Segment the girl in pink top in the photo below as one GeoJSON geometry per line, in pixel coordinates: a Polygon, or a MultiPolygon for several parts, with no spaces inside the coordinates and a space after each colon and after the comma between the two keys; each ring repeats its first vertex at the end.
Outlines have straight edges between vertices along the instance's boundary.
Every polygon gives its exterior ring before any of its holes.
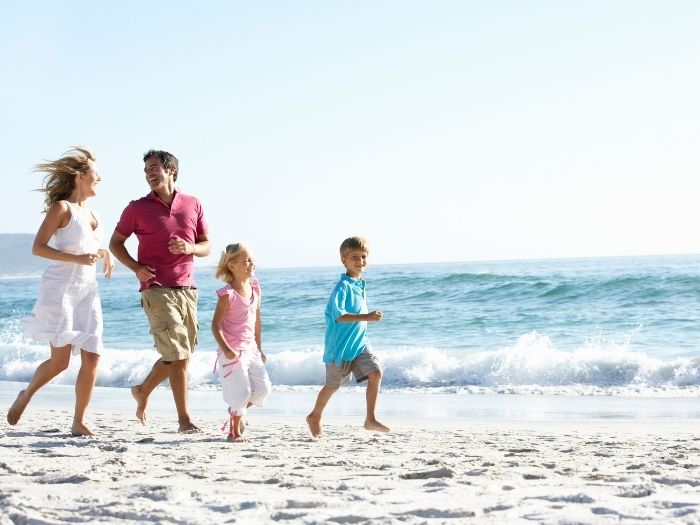
{"type": "Polygon", "coordinates": [[[229,405],[230,431],[227,440],[237,442],[248,441],[242,436],[243,430],[242,417],[251,405],[262,406],[271,389],[271,384],[264,366],[267,357],[262,353],[260,312],[261,292],[258,281],[254,278],[255,264],[249,248],[240,242],[227,246],[220,259],[215,275],[228,284],[217,291],[218,300],[211,326],[214,337],[218,345],[219,374],[221,382],[224,400],[229,405]]]}

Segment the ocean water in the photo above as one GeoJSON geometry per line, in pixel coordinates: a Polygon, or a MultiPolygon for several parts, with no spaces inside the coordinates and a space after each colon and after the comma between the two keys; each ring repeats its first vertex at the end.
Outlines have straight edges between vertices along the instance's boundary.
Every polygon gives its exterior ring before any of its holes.
{"type": "MultiPolygon", "coordinates": [[[[615,395],[667,397],[700,396],[700,256],[667,256],[663,257],[484,262],[369,266],[365,273],[369,307],[384,311],[385,321],[369,325],[369,339],[385,364],[383,390],[441,394],[448,393],[615,395]]],[[[263,346],[269,357],[268,370],[276,390],[315,390],[324,380],[322,357],[325,303],[343,267],[257,270],[263,290],[263,346]]],[[[105,350],[100,363],[98,386],[125,387],[141,381],[157,358],[140,305],[137,282],[132,273],[118,273],[110,280],[99,279],[105,322],[105,350]]],[[[28,381],[37,365],[48,356],[48,344],[28,340],[21,331],[20,318],[31,311],[40,282],[40,274],[25,275],[6,266],[0,284],[0,381],[28,381]]],[[[199,296],[200,343],[189,368],[192,389],[218,389],[217,376],[212,373],[216,347],[209,328],[216,300],[214,290],[223,284],[213,278],[213,268],[196,268],[199,296]]],[[[70,369],[57,379],[58,384],[73,384],[80,360],[74,358],[70,369]]]]}

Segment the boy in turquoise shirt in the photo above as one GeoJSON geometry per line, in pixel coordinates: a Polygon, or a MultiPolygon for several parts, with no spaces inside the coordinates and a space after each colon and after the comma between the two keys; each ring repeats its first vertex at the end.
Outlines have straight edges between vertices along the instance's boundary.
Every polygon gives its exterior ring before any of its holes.
{"type": "Polygon", "coordinates": [[[364,428],[371,431],[388,432],[389,428],[377,421],[375,411],[382,375],[382,370],[377,358],[372,352],[366,334],[368,322],[382,321],[383,315],[381,311],[368,311],[365,293],[365,282],[362,278],[362,273],[367,264],[369,250],[367,241],[360,237],[352,237],[344,240],[340,247],[341,260],[346,270],[335,287],[330,297],[325,311],[326,325],[323,360],[326,367],[326,383],[319,393],[313,410],[306,419],[312,435],[319,438],[322,434],[321,423],[322,412],[333,394],[353,375],[358,383],[367,380],[367,390],[366,395],[367,411],[364,428]]]}

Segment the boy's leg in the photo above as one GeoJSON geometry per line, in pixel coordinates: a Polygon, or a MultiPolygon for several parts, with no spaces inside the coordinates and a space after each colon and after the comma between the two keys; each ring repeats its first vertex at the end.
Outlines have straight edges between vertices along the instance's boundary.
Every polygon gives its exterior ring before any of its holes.
{"type": "Polygon", "coordinates": [[[322,413],[331,397],[338,389],[338,387],[334,387],[324,386],[318,394],[314,408],[310,414],[306,417],[306,421],[313,436],[318,437],[322,436],[321,419],[322,413]]]}
{"type": "Polygon", "coordinates": [[[382,432],[390,432],[389,428],[377,421],[375,416],[375,412],[382,376],[381,370],[376,370],[369,373],[366,380],[368,381],[366,395],[367,413],[364,428],[368,430],[382,432]]]}
{"type": "Polygon", "coordinates": [[[312,435],[319,438],[322,434],[321,419],[322,413],[333,394],[350,378],[351,372],[352,362],[342,362],[339,367],[332,363],[326,363],[326,378],[325,385],[318,394],[314,408],[311,413],[307,416],[306,420],[312,435]]]}

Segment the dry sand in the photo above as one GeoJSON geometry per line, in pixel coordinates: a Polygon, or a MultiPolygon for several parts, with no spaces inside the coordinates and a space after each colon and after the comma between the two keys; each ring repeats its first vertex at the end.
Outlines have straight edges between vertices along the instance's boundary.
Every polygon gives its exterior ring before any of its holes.
{"type": "Polygon", "coordinates": [[[361,419],[327,418],[323,439],[311,438],[302,417],[261,417],[251,411],[247,433],[250,443],[228,443],[219,431],[224,419],[209,415],[199,420],[206,432],[193,435],[176,434],[172,414],[153,414],[147,427],[140,426],[128,412],[93,411],[91,426],[100,433],[97,438],[74,438],[68,434],[71,412],[61,408],[30,407],[18,427],[1,426],[0,438],[0,522],[43,524],[86,522],[119,523],[329,523],[700,523],[700,426],[694,422],[501,422],[388,420],[394,431],[386,435],[362,430],[361,419]]]}

